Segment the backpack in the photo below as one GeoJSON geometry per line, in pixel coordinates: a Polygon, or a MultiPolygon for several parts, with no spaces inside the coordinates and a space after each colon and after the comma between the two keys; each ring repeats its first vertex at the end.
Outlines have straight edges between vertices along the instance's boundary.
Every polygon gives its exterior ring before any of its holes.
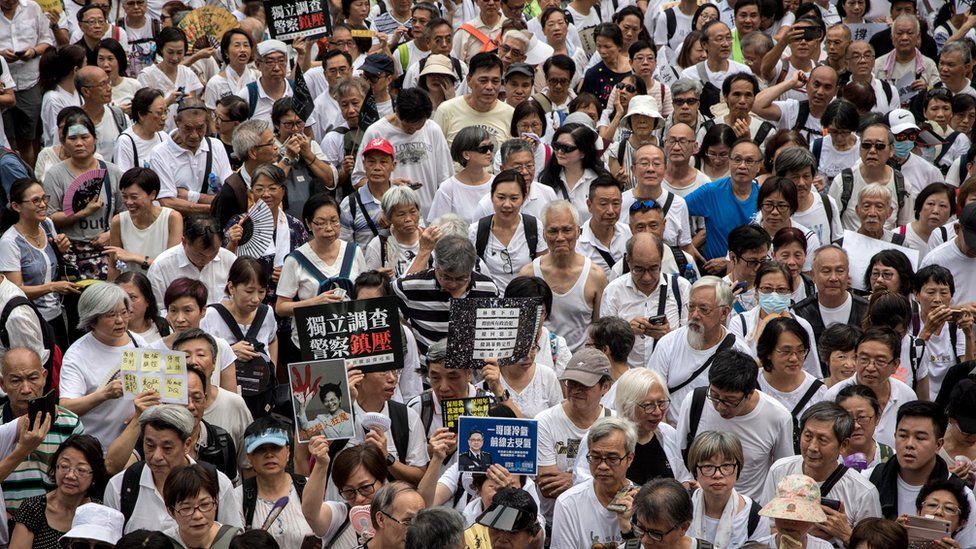
{"type": "Polygon", "coordinates": [[[318,295],[336,288],[342,288],[349,296],[354,295],[355,285],[350,276],[355,256],[355,244],[347,243],[341,265],[339,274],[335,277],[328,277],[312,263],[310,259],[297,249],[290,253],[288,257],[292,257],[303,269],[319,281],[318,295]]]}
{"type": "Polygon", "coordinates": [[[675,11],[678,9],[676,5],[664,11],[666,23],[667,41],[668,45],[676,33],[677,27],[677,19],[675,11]]]}
{"type": "MultiPolygon", "coordinates": [[[[533,261],[537,256],[538,238],[538,225],[535,217],[527,214],[521,214],[524,232],[530,257],[533,261]]],[[[483,260],[489,238],[493,214],[480,219],[478,222],[476,236],[476,252],[479,258],[483,260]]]]}
{"type": "Polygon", "coordinates": [[[352,192],[349,198],[348,204],[350,215],[354,225],[357,214],[357,207],[362,210],[363,215],[368,227],[374,236],[375,237],[380,235],[379,229],[371,217],[362,201],[361,197],[357,189],[352,192]]]}
{"type": "MultiPolygon", "coordinates": [[[[127,525],[136,507],[140,491],[140,481],[142,473],[146,465],[146,461],[138,461],[126,469],[123,474],[120,493],[120,510],[124,517],[124,525],[127,525]]],[[[198,461],[197,463],[203,467],[213,479],[219,490],[219,478],[218,471],[212,464],[198,461]]],[[[219,502],[215,508],[215,516],[219,507],[219,502]]]]}
{"type": "Polygon", "coordinates": [[[949,151],[955,141],[962,133],[958,131],[954,131],[947,135],[939,153],[932,163],[945,175],[951,164],[942,166],[942,161],[949,151]]]}
{"type": "MultiPolygon", "coordinates": [[[[242,490],[242,508],[245,528],[250,528],[253,521],[256,506],[258,491],[256,477],[249,477],[243,481],[242,490]]],[[[308,478],[291,473],[292,484],[301,500],[302,494],[308,478]]]]}
{"type": "Polygon", "coordinates": [[[805,131],[811,134],[817,134],[813,132],[806,127],[807,122],[810,114],[809,101],[804,99],[803,101],[799,101],[797,117],[793,129],[801,133],[805,131]]]}
{"type": "MultiPolygon", "coordinates": [[[[853,168],[846,168],[841,171],[842,185],[842,189],[840,211],[842,215],[847,209],[853,193],[853,168]]],[[[897,198],[898,210],[904,207],[905,201],[908,194],[905,187],[904,175],[898,169],[893,169],[894,177],[894,181],[897,198]]]]}
{"type": "Polygon", "coordinates": [[[45,383],[44,392],[53,389],[57,390],[62,362],[62,351],[55,341],[53,328],[44,318],[30,299],[19,295],[9,299],[0,312],[0,343],[5,349],[10,349],[10,335],[7,329],[7,322],[14,309],[23,306],[30,308],[35,314],[41,329],[42,342],[43,348],[49,352],[48,359],[43,366],[49,374],[45,383]]]}
{"type": "MultiPolygon", "coordinates": [[[[18,152],[6,147],[0,147],[0,162],[4,158],[11,155],[15,157],[23,169],[27,177],[31,179],[36,179],[35,172],[23,159],[18,152]]],[[[8,207],[9,199],[7,193],[7,189],[13,186],[14,181],[0,181],[0,211],[5,211],[8,207]]]]}
{"type": "Polygon", "coordinates": [[[198,461],[212,464],[217,467],[230,479],[236,478],[238,473],[237,454],[236,444],[228,432],[222,428],[203,420],[201,427],[206,429],[208,446],[200,449],[198,453],[198,461]]]}
{"type": "MultiPolygon", "coordinates": [[[[753,141],[758,144],[762,145],[771,132],[775,131],[776,127],[771,123],[767,121],[763,121],[756,133],[756,135],[753,141]]],[[[703,121],[702,125],[706,131],[710,129],[716,124],[714,117],[703,121]]]]}
{"type": "Polygon", "coordinates": [[[246,335],[242,332],[236,320],[227,308],[221,303],[207,305],[216,311],[227,326],[235,339],[231,344],[241,341],[246,341],[252,345],[257,356],[246,362],[236,360],[236,372],[241,394],[253,416],[257,418],[267,415],[275,403],[275,390],[277,385],[274,366],[260,354],[264,349],[264,344],[257,340],[257,336],[270,310],[270,305],[260,304],[246,335]]]}

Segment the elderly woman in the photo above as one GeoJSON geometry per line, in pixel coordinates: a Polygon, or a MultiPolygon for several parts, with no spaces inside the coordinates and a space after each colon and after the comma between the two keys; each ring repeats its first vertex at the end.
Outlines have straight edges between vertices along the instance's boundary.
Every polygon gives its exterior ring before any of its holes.
{"type": "Polygon", "coordinates": [[[696,513],[686,488],[674,479],[660,478],[651,481],[644,485],[634,498],[632,521],[632,532],[644,549],[696,549],[703,546],[704,540],[693,537],[688,530],[696,513]]]}
{"type": "Polygon", "coordinates": [[[555,154],[551,156],[539,177],[538,181],[553,188],[558,197],[566,199],[573,203],[580,215],[581,222],[585,222],[590,216],[587,204],[590,184],[601,173],[607,172],[603,163],[599,158],[596,144],[598,136],[593,130],[581,124],[569,123],[557,128],[552,140],[552,148],[555,154]]]}
{"type": "Polygon", "coordinates": [[[828,549],[832,546],[829,542],[809,534],[810,529],[826,520],[826,516],[822,508],[820,488],[816,481],[806,475],[799,474],[785,476],[776,486],[776,497],[765,505],[760,512],[761,516],[773,519],[776,532],[769,542],[769,547],[801,547],[805,549],[828,549]]]}
{"type": "MultiPolygon", "coordinates": [[[[565,55],[572,59],[576,67],[573,78],[566,84],[575,86],[585,71],[588,63],[588,58],[584,49],[576,42],[567,39],[571,33],[575,33],[575,27],[568,20],[567,14],[558,3],[542,10],[537,21],[541,24],[541,30],[547,44],[553,48],[553,55],[565,55]]],[[[537,20],[533,20],[529,25],[531,30],[537,20]]]]}
{"type": "Polygon", "coordinates": [[[541,223],[535,218],[520,211],[528,190],[526,182],[517,170],[504,170],[494,177],[491,183],[491,197],[494,213],[472,224],[469,230],[469,238],[475,245],[476,251],[489,270],[485,273],[490,276],[499,290],[503,292],[508,284],[517,274],[522,267],[548,251],[543,237],[541,223]]]}
{"type": "Polygon", "coordinates": [[[102,39],[98,46],[97,57],[97,65],[105,71],[112,87],[112,97],[111,104],[117,106],[127,114],[131,112],[131,102],[135,93],[142,87],[137,80],[126,76],[128,68],[128,56],[120,43],[112,38],[102,39]]]}
{"type": "Polygon", "coordinates": [[[268,416],[255,421],[244,430],[244,448],[255,475],[236,488],[237,497],[242,501],[246,527],[260,529],[271,512],[275,502],[284,496],[288,498],[287,504],[267,530],[282,547],[300,547],[305,539],[314,535],[302,512],[301,496],[297,489],[294,477],[285,470],[291,459],[291,432],[289,428],[273,417],[268,416]]]}
{"type": "Polygon", "coordinates": [[[373,444],[369,444],[347,447],[337,454],[331,469],[331,481],[338,491],[344,502],[324,501],[326,484],[330,461],[329,452],[329,442],[325,437],[317,436],[309,441],[308,450],[314,460],[315,465],[310,474],[302,498],[302,511],[314,534],[322,538],[324,547],[336,549],[353,549],[359,545],[356,532],[349,523],[348,514],[351,507],[369,505],[375,492],[385,484],[388,476],[388,469],[381,451],[373,444]]]}
{"type": "Polygon", "coordinates": [[[121,211],[123,206],[118,184],[122,174],[115,165],[95,158],[96,132],[95,125],[87,115],[82,112],[66,117],[60,133],[63,150],[67,153],[67,159],[49,169],[44,177],[44,188],[51,196],[48,206],[48,213],[57,228],[64,231],[71,243],[67,256],[69,261],[77,265],[83,278],[106,280],[108,273],[108,263],[101,250],[109,241],[109,231],[112,215],[121,211]],[[63,210],[64,198],[73,184],[80,185],[91,175],[85,175],[94,170],[102,170],[97,196],[87,201],[78,197],[73,200],[73,208],[69,213],[63,210]]]}
{"type": "MultiPolygon", "coordinates": [[[[630,112],[630,100],[638,96],[643,96],[649,102],[644,105],[650,105],[653,100],[648,96],[645,82],[637,74],[629,74],[620,80],[611,92],[608,106],[603,110],[597,125],[600,136],[607,141],[617,142],[626,138],[626,128],[621,127],[624,120],[630,112]]],[[[654,112],[659,111],[655,103],[654,112]]]]}
{"type": "Polygon", "coordinates": [[[806,254],[808,258],[802,269],[805,273],[812,270],[812,262],[813,252],[821,246],[821,242],[817,233],[798,223],[792,217],[798,209],[798,192],[797,187],[792,180],[785,177],[772,176],[766,179],[760,187],[757,198],[757,202],[760,211],[756,217],[756,223],[764,229],[770,235],[775,235],[782,229],[790,227],[798,229],[803,232],[807,242],[806,254]]]}
{"type": "Polygon", "coordinates": [[[124,130],[120,136],[116,145],[114,156],[114,163],[124,172],[134,167],[148,167],[150,151],[169,137],[163,130],[166,124],[167,116],[166,101],[161,91],[153,88],[142,88],[135,93],[131,100],[130,117],[134,120],[134,124],[124,130]]]}
{"type": "Polygon", "coordinates": [[[86,432],[104,441],[113,441],[122,431],[126,425],[118,419],[128,417],[133,412],[132,403],[121,398],[123,394],[121,382],[118,376],[122,353],[129,349],[146,347],[146,342],[128,331],[128,321],[131,310],[131,302],[128,294],[121,288],[111,283],[95,283],[88,287],[82,294],[78,304],[79,330],[86,333],[66,350],[63,358],[59,388],[61,405],[78,415],[85,424],[86,432]]]}
{"type": "Polygon", "coordinates": [[[475,221],[469,217],[483,197],[490,193],[492,176],[489,170],[492,164],[495,146],[488,131],[479,126],[467,126],[459,132],[451,144],[451,155],[453,160],[462,166],[462,170],[441,183],[435,195],[428,214],[427,221],[431,222],[446,213],[457,213],[468,223],[475,221]]]}
{"type": "MultiPolygon", "coordinates": [[[[271,272],[269,300],[273,301],[273,292],[279,280],[286,257],[309,241],[308,233],[300,221],[285,212],[282,205],[286,192],[284,171],[276,165],[268,164],[257,167],[251,175],[249,203],[263,201],[270,209],[275,227],[273,238],[261,255],[257,258],[271,272]]],[[[244,234],[243,222],[248,213],[232,216],[225,228],[226,248],[237,254],[239,244],[244,234]]]]}
{"type": "Polygon", "coordinates": [[[125,172],[120,179],[119,186],[125,210],[113,217],[110,230],[109,245],[104,248],[110,254],[109,271],[110,277],[114,279],[118,274],[117,262],[124,262],[128,271],[144,273],[160,253],[181,243],[183,228],[183,220],[181,214],[169,208],[156,205],[156,198],[160,189],[160,182],[156,173],[149,168],[136,167],[125,172]]]}
{"type": "Polygon", "coordinates": [[[757,353],[762,369],[758,378],[760,389],[765,393],[782,404],[791,414],[797,423],[804,410],[811,405],[824,399],[827,389],[823,382],[808,371],[804,371],[804,363],[808,357],[818,357],[816,350],[811,350],[812,339],[807,331],[795,318],[772,318],[764,325],[756,345],[757,353]]]}
{"type": "Polygon", "coordinates": [[[737,436],[731,433],[716,431],[709,431],[698,434],[688,451],[688,464],[699,487],[691,494],[694,511],[688,532],[690,536],[705,540],[713,544],[717,549],[738,548],[751,541],[764,541],[771,533],[768,519],[758,517],[759,505],[747,496],[737,492],[734,486],[740,472],[743,461],[743,451],[741,443],[737,436]]]}
{"type": "Polygon", "coordinates": [[[875,441],[874,434],[878,426],[882,411],[876,395],[872,389],[864,385],[854,384],[843,388],[838,394],[835,401],[852,415],[855,422],[849,445],[841,451],[846,464],[850,460],[862,462],[854,468],[862,471],[885,462],[895,454],[893,448],[875,441]]]}
{"type": "MultiPolygon", "coordinates": [[[[615,395],[614,408],[620,416],[633,421],[637,428],[637,443],[634,462],[627,471],[627,477],[639,485],[658,477],[670,477],[684,483],[691,482],[692,476],[685,466],[680,449],[681,442],[676,430],[664,420],[671,401],[666,384],[658,372],[643,368],[634,368],[626,372],[614,383],[615,395]]],[[[588,449],[588,441],[582,441],[574,470],[574,481],[591,477],[585,457],[588,449]]]]}
{"type": "Polygon", "coordinates": [[[601,104],[601,109],[606,108],[608,102],[611,89],[625,77],[631,73],[631,65],[624,46],[623,35],[619,27],[611,23],[600,23],[596,28],[593,33],[600,60],[597,64],[587,70],[577,92],[589,92],[597,96],[601,104]]]}
{"type": "Polygon", "coordinates": [[[867,292],[876,293],[883,290],[900,295],[907,299],[911,299],[914,288],[913,283],[915,274],[911,262],[904,253],[896,249],[889,249],[877,253],[872,256],[863,275],[863,284],[867,292]]]}
{"type": "Polygon", "coordinates": [[[788,267],[784,264],[777,261],[771,261],[762,265],[756,273],[755,286],[757,293],[757,306],[745,312],[730,316],[727,323],[728,330],[755,345],[761,338],[767,324],[773,320],[784,317],[794,319],[806,334],[806,353],[799,357],[803,368],[812,375],[818,377],[822,374],[816,350],[814,331],[808,321],[790,312],[791,300],[794,290],[794,280],[788,267]]]}
{"type": "Polygon", "coordinates": [[[939,230],[944,231],[943,242],[948,240],[947,230],[942,228],[956,211],[955,188],[943,183],[931,183],[920,192],[915,199],[914,207],[915,221],[898,228],[895,232],[904,236],[904,245],[919,251],[919,262],[930,251],[929,240],[932,233],[939,230]]]}
{"type": "Polygon", "coordinates": [[[380,235],[373,238],[368,245],[365,252],[365,266],[367,270],[376,270],[392,278],[399,278],[406,274],[413,260],[418,254],[420,242],[420,202],[417,193],[407,186],[394,186],[384,194],[381,200],[383,215],[390,225],[390,238],[380,235]]]}
{"type": "Polygon", "coordinates": [[[226,547],[229,540],[240,532],[239,528],[216,522],[217,508],[219,504],[217,480],[202,465],[194,464],[177,468],[168,475],[163,487],[163,499],[168,513],[177,524],[176,529],[165,532],[177,548],[184,549],[202,549],[226,547]]]}
{"type": "Polygon", "coordinates": [[[213,110],[221,97],[238,93],[250,83],[259,79],[260,73],[250,64],[254,62],[255,45],[253,37],[245,31],[239,28],[227,30],[220,38],[220,56],[226,63],[223,69],[209,79],[205,88],[204,100],[207,107],[213,110]]]}
{"type": "Polygon", "coordinates": [[[282,157],[288,159],[285,163],[290,163],[285,182],[286,191],[285,212],[295,218],[300,218],[303,205],[311,195],[335,190],[338,174],[334,167],[326,161],[326,156],[316,140],[307,137],[304,133],[305,123],[296,110],[294,97],[283,97],[273,104],[271,118],[277,141],[280,145],[279,152],[282,157]]]}
{"type": "MultiPolygon", "coordinates": [[[[960,483],[947,479],[936,478],[927,482],[920,490],[915,501],[917,511],[916,516],[939,519],[949,523],[949,535],[937,540],[932,541],[930,547],[941,549],[959,548],[960,544],[955,539],[967,523],[972,510],[970,500],[967,494],[967,489],[960,483]]],[[[903,514],[897,519],[900,524],[907,526],[909,522],[908,516],[903,514]]]]}
{"type": "Polygon", "coordinates": [[[55,488],[46,494],[25,499],[20,505],[14,517],[15,524],[10,540],[10,549],[44,549],[58,546],[58,540],[71,529],[73,517],[78,507],[87,503],[101,503],[100,498],[109,477],[105,466],[102,444],[90,435],[76,434],[68,437],[59,445],[51,457],[47,475],[54,480],[55,488]]]}
{"type": "Polygon", "coordinates": [[[822,380],[829,389],[838,383],[851,377],[855,372],[855,365],[856,345],[863,331],[858,327],[845,324],[834,323],[823,331],[817,345],[821,362],[828,373],[822,380]]]}
{"type": "Polygon", "coordinates": [[[786,227],[776,232],[773,236],[773,259],[786,265],[790,272],[793,289],[792,301],[797,303],[808,297],[815,295],[816,288],[811,278],[802,272],[807,261],[807,238],[802,230],[792,227],[786,227]]]}
{"type": "Polygon", "coordinates": [[[454,98],[458,77],[454,70],[450,59],[446,56],[439,54],[430,54],[427,59],[424,68],[419,74],[417,82],[419,87],[429,94],[432,104],[432,109],[435,113],[439,105],[445,101],[454,98]]]}
{"type": "MultiPolygon", "coordinates": [[[[630,132],[616,132],[605,137],[617,139],[610,145],[609,156],[609,169],[615,176],[617,180],[628,188],[635,186],[637,182],[633,169],[635,152],[646,144],[658,144],[655,133],[658,128],[663,125],[663,120],[652,98],[645,95],[629,98],[626,114],[623,118],[623,126],[630,132]]],[[[620,115],[616,114],[611,125],[615,129],[617,120],[620,115]]],[[[620,90],[618,97],[627,96],[626,90],[620,90]]],[[[628,86],[626,79],[618,85],[628,86]]]]}

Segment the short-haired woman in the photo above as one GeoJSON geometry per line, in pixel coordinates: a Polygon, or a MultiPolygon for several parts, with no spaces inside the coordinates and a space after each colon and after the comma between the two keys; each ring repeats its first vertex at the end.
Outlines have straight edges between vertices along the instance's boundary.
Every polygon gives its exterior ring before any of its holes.
{"type": "Polygon", "coordinates": [[[168,112],[166,106],[166,101],[161,91],[153,88],[142,88],[135,93],[131,100],[130,115],[134,123],[123,131],[118,140],[114,154],[114,163],[124,172],[134,167],[148,167],[150,151],[169,137],[163,130],[166,124],[168,112]]]}
{"type": "Polygon", "coordinates": [[[216,521],[217,509],[219,502],[217,481],[203,465],[193,464],[173,470],[167,477],[163,487],[163,498],[168,514],[177,522],[177,531],[166,533],[177,547],[185,549],[203,549],[223,547],[241,530],[237,527],[222,525],[216,521]]]}
{"type": "Polygon", "coordinates": [[[420,222],[420,199],[416,192],[407,186],[394,186],[382,196],[381,205],[384,217],[390,225],[390,236],[375,236],[366,247],[365,254],[366,269],[379,271],[393,278],[399,278],[406,273],[419,251],[421,233],[420,222]]]}
{"type": "Polygon", "coordinates": [[[427,219],[429,223],[446,213],[457,213],[468,223],[475,221],[469,217],[476,208],[480,200],[490,192],[492,176],[489,170],[493,162],[495,146],[488,131],[479,126],[468,126],[459,131],[451,144],[451,158],[463,168],[455,175],[440,183],[430,208],[427,219]]]}
{"type": "Polygon", "coordinates": [[[109,269],[110,279],[118,276],[117,261],[125,262],[127,271],[144,273],[158,255],[167,249],[181,244],[183,229],[183,219],[180,213],[169,208],[156,205],[156,198],[160,189],[160,181],[155,172],[149,168],[136,167],[125,172],[119,182],[121,197],[125,210],[113,217],[110,230],[109,243],[104,250],[110,254],[109,269]]]}

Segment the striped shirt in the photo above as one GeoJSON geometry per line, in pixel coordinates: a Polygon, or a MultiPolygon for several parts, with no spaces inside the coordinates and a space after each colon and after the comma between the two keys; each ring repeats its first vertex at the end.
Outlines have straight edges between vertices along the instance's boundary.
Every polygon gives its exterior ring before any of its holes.
{"type": "MultiPolygon", "coordinates": [[[[2,484],[3,493],[7,511],[12,515],[24,500],[31,497],[44,495],[55,487],[52,481],[47,474],[50,460],[62,442],[72,435],[84,433],[84,427],[76,414],[59,406],[56,420],[39,446],[9,474],[2,484]]],[[[3,406],[2,415],[4,423],[18,420],[12,416],[9,403],[3,406]]]]}
{"type": "MultiPolygon", "coordinates": [[[[451,295],[442,289],[435,277],[433,267],[424,271],[398,279],[394,286],[394,291],[400,300],[399,304],[400,310],[415,334],[421,355],[425,356],[430,345],[448,336],[451,295]]],[[[498,297],[498,290],[491,278],[479,272],[472,272],[471,285],[463,298],[474,298],[498,297]]]]}

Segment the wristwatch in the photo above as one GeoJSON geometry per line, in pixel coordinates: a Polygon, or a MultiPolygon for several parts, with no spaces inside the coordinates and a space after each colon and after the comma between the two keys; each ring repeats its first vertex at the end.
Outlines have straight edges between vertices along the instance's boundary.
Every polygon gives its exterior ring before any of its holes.
{"type": "Polygon", "coordinates": [[[388,453],[386,458],[386,462],[388,466],[388,467],[392,467],[397,461],[397,460],[393,455],[392,453],[388,453]]]}
{"type": "Polygon", "coordinates": [[[287,156],[282,157],[282,161],[285,165],[289,167],[293,166],[296,162],[296,160],[294,160],[287,156]]]}
{"type": "Polygon", "coordinates": [[[511,396],[508,390],[509,389],[505,389],[502,395],[496,395],[495,398],[496,402],[500,404],[510,400],[511,396]]]}
{"type": "Polygon", "coordinates": [[[141,265],[143,270],[147,270],[149,267],[149,256],[145,256],[145,257],[141,265]]]}

